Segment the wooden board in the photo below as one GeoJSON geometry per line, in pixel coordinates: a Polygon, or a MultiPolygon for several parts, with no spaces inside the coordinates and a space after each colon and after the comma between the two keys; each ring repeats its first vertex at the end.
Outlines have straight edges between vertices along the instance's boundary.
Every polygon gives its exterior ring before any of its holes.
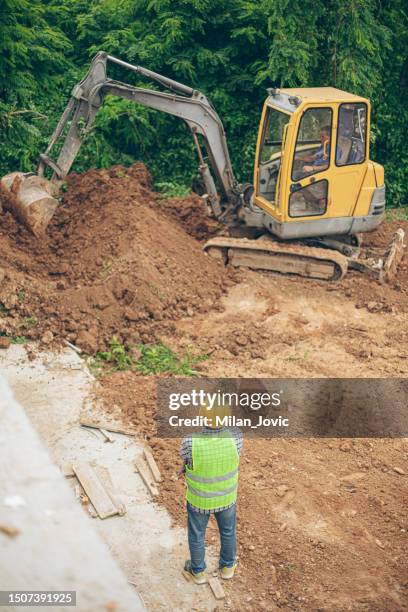
{"type": "Polygon", "coordinates": [[[94,465],[93,468],[99,480],[104,487],[106,491],[110,497],[115,506],[117,507],[119,515],[122,516],[126,513],[126,507],[124,503],[117,498],[114,487],[109,470],[106,466],[94,465]]]}
{"type": "Polygon", "coordinates": [[[106,430],[102,428],[100,428],[100,430],[105,439],[105,442],[109,442],[112,443],[115,441],[111,434],[106,430]]]}
{"type": "Polygon", "coordinates": [[[118,508],[115,506],[110,497],[101,483],[92,467],[87,462],[78,462],[73,464],[73,470],[101,519],[118,514],[118,508]]]}
{"type": "Polygon", "coordinates": [[[137,470],[143,481],[150,493],[153,497],[158,495],[159,493],[153,478],[147,465],[141,456],[136,458],[135,463],[137,470]]]}
{"type": "Polygon", "coordinates": [[[74,477],[75,475],[72,468],[72,463],[70,462],[66,462],[68,463],[64,463],[60,468],[63,475],[68,478],[70,477],[74,477]]]}
{"type": "Polygon", "coordinates": [[[225,592],[222,585],[217,577],[214,577],[209,579],[209,583],[215,598],[218,600],[225,598],[225,592]]]}
{"type": "Polygon", "coordinates": [[[137,435],[138,431],[134,428],[114,422],[111,423],[106,421],[100,420],[96,417],[97,418],[90,418],[85,416],[81,416],[80,421],[80,425],[96,429],[103,429],[111,432],[118,433],[126,435],[137,435]]]}
{"type": "Polygon", "coordinates": [[[144,451],[144,456],[153,476],[154,480],[158,483],[162,481],[161,474],[156,462],[150,450],[150,449],[145,448],[144,451]]]}

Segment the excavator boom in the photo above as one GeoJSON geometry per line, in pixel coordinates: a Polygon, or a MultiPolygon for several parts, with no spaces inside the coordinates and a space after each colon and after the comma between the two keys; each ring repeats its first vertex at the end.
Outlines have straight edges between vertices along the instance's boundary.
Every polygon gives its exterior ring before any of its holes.
{"type": "Polygon", "coordinates": [[[192,134],[199,158],[199,171],[206,190],[205,197],[213,213],[217,218],[226,213],[227,209],[236,205],[239,201],[242,189],[235,181],[222,122],[204,94],[192,88],[142,67],[130,64],[100,51],[94,58],[87,74],[73,89],[70,99],[51,137],[46,150],[39,156],[40,160],[36,174],[12,173],[2,178],[2,187],[9,195],[9,207],[20,220],[37,236],[43,234],[58,204],[57,197],[60,186],[71,168],[83,141],[107,95],[114,95],[177,117],[185,121],[192,134]],[[157,82],[174,93],[141,88],[109,78],[107,74],[108,63],[112,63],[157,82]],[[197,135],[201,135],[211,166],[212,174],[204,158],[197,135]],[[64,139],[56,160],[52,155],[60,138],[64,139]],[[46,171],[52,173],[49,180],[45,179],[46,171]]]}

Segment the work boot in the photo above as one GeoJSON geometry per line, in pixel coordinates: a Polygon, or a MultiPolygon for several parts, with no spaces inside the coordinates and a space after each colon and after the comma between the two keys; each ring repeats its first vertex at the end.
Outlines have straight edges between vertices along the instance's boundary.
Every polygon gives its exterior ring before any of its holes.
{"type": "Polygon", "coordinates": [[[225,580],[229,580],[233,578],[237,566],[236,562],[232,567],[225,567],[221,568],[220,572],[221,578],[225,580]]]}
{"type": "Polygon", "coordinates": [[[207,578],[204,572],[194,573],[191,568],[191,562],[189,559],[187,562],[186,560],[184,567],[183,574],[185,578],[193,582],[198,585],[204,584],[207,583],[207,578]]]}

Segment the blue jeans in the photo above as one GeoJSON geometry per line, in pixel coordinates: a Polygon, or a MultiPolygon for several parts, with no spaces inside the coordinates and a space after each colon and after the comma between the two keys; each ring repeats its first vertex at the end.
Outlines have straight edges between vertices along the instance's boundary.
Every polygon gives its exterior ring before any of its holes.
{"type": "MultiPolygon", "coordinates": [[[[205,534],[210,515],[197,512],[192,509],[189,503],[187,503],[188,527],[188,540],[190,552],[191,566],[192,573],[200,573],[206,568],[205,559],[205,534]]],[[[232,567],[236,561],[236,503],[231,508],[214,513],[217,523],[220,535],[221,543],[219,563],[219,568],[228,567],[232,567]]]]}

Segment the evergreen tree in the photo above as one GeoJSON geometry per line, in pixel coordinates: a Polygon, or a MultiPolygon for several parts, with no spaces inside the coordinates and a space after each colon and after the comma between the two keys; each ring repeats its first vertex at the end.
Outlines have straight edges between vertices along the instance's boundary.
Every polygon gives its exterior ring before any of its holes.
{"type": "MultiPolygon", "coordinates": [[[[131,62],[143,65],[202,90],[212,101],[224,123],[235,171],[241,181],[251,180],[256,136],[266,86],[335,86],[370,98],[373,103],[372,142],[373,158],[385,165],[389,200],[393,204],[407,203],[408,154],[404,142],[407,130],[408,44],[407,9],[405,0],[276,0],[1,0],[0,23],[0,128],[3,145],[1,171],[34,168],[36,159],[67,101],[72,86],[88,69],[90,57],[102,49],[131,62]]],[[[74,166],[76,170],[142,160],[147,163],[157,181],[173,181],[189,184],[195,172],[196,160],[190,136],[182,121],[110,96],[105,102],[74,166]]],[[[110,76],[145,87],[158,86],[115,66],[110,66],[110,76]]]]}

